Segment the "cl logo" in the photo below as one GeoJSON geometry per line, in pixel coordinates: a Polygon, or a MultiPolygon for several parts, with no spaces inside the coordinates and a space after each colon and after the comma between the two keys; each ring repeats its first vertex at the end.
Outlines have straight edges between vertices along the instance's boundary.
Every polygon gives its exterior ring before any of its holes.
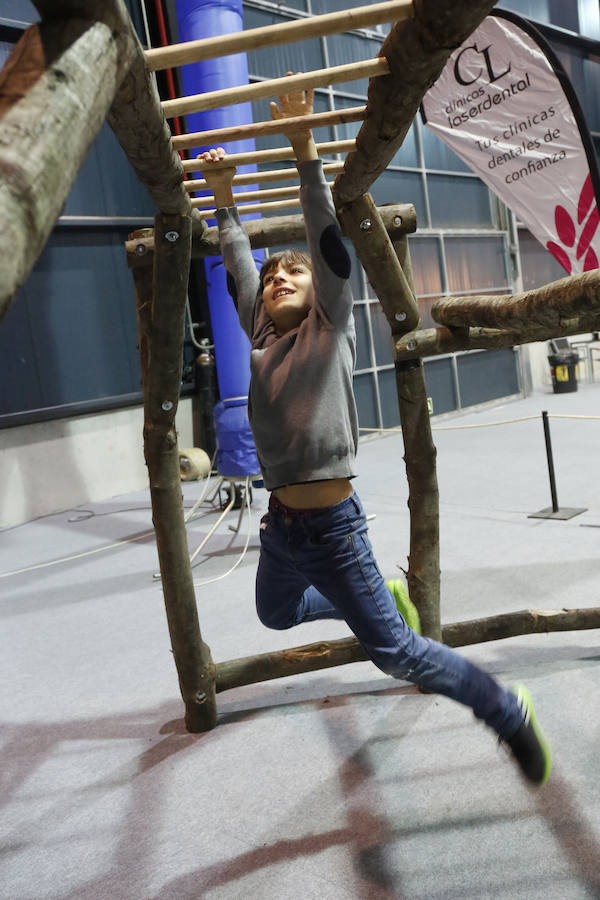
{"type": "Polygon", "coordinates": [[[478,73],[474,77],[469,80],[464,78],[461,74],[460,67],[463,55],[469,52],[473,52],[483,58],[487,72],[489,83],[493,83],[511,71],[511,64],[509,61],[507,69],[497,75],[494,71],[490,54],[490,49],[492,44],[481,50],[474,44],[463,48],[456,57],[454,64],[454,75],[457,82],[462,85],[466,86],[474,83],[482,74],[484,68],[480,68],[478,73]]]}

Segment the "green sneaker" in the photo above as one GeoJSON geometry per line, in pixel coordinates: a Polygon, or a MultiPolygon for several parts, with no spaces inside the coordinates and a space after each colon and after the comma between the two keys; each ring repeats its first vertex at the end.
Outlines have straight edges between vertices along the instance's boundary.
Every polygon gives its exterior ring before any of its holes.
{"type": "Polygon", "coordinates": [[[419,614],[417,609],[410,599],[406,585],[401,579],[386,581],[386,585],[393,595],[398,610],[408,626],[419,635],[421,635],[421,626],[419,614]]]}
{"type": "Polygon", "coordinates": [[[513,737],[504,741],[508,745],[525,778],[537,786],[541,786],[546,783],[550,774],[552,762],[552,754],[548,740],[537,720],[531,696],[527,688],[521,684],[517,684],[510,690],[516,697],[523,714],[523,721],[516,733],[513,737]]]}

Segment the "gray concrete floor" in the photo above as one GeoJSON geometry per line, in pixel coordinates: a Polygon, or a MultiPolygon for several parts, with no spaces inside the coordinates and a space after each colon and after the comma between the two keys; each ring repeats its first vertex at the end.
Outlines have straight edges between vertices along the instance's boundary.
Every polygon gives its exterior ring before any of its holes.
{"type": "MultiPolygon", "coordinates": [[[[184,898],[342,900],[352,898],[581,900],[600,896],[600,808],[599,747],[600,630],[527,636],[461,650],[505,682],[527,682],[555,753],[551,782],[537,794],[527,789],[493,736],[459,705],[388,678],[367,662],[242,688],[219,696],[219,727],[204,735],[186,734],[159,585],[151,578],[157,567],[148,493],[139,492],[44,518],[1,533],[2,649],[0,656],[2,762],[0,896],[7,900],[184,898]]],[[[540,414],[596,416],[600,413],[600,385],[581,385],[577,394],[546,394],[435,422],[441,496],[442,618],[446,623],[516,609],[597,606],[600,592],[600,420],[551,418],[559,503],[588,510],[567,522],[530,519],[527,514],[551,505],[540,414]],[[534,419],[481,428],[453,428],[529,417],[534,419]]],[[[311,623],[288,633],[269,632],[258,623],[253,607],[258,518],[268,502],[266,491],[254,493],[249,550],[240,566],[225,578],[196,588],[201,625],[216,661],[348,634],[343,622],[311,623]]],[[[376,555],[387,576],[407,564],[408,522],[401,436],[393,434],[361,441],[357,487],[368,514],[376,555]]],[[[193,570],[199,583],[225,573],[239,557],[248,529],[233,535],[224,523],[193,570]]],[[[218,514],[211,508],[188,526],[193,550],[218,514]]],[[[201,494],[199,483],[183,487],[188,507],[201,494]]]]}

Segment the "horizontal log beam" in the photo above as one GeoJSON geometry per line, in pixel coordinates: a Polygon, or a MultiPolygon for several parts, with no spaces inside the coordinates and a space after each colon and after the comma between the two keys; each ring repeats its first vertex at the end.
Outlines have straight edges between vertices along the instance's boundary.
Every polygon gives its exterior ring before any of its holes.
{"type": "MultiPolygon", "coordinates": [[[[216,693],[247,685],[350,663],[364,661],[369,658],[355,637],[319,642],[264,654],[222,662],[216,665],[216,693]]],[[[600,607],[554,611],[526,610],[447,625],[442,627],[442,641],[450,647],[459,647],[527,634],[594,629],[600,628],[600,607]]]]}
{"type": "MultiPolygon", "coordinates": [[[[306,236],[304,219],[302,215],[295,215],[251,220],[244,223],[244,227],[248,235],[252,249],[257,249],[276,246],[283,244],[291,245],[305,242],[306,236]]],[[[413,204],[397,204],[379,208],[379,213],[386,228],[392,239],[416,231],[416,214],[413,204]]],[[[142,229],[132,235],[125,245],[129,267],[135,268],[152,264],[154,247],[153,229],[142,229]]],[[[204,229],[197,227],[192,242],[192,257],[199,258],[220,255],[218,230],[216,226],[206,229],[203,222],[204,229]]]]}
{"type": "MultiPolygon", "coordinates": [[[[295,159],[295,154],[290,144],[284,147],[241,153],[228,154],[226,161],[227,166],[236,166],[291,160],[295,159]]],[[[355,148],[355,139],[317,143],[316,147],[318,155],[330,155],[346,153],[355,148]]],[[[204,163],[200,158],[193,160],[184,160],[182,164],[185,172],[196,171],[202,171],[204,163]]],[[[218,166],[224,164],[218,161],[210,164],[218,166]]],[[[366,107],[360,107],[363,112],[366,107]]]]}
{"type": "Polygon", "coordinates": [[[208,146],[215,146],[222,143],[284,133],[282,121],[286,123],[286,128],[309,129],[313,130],[320,127],[325,127],[337,124],[358,122],[364,118],[366,111],[366,106],[310,114],[306,116],[291,117],[284,120],[275,120],[192,133],[172,137],[173,147],[177,150],[208,146]]]}
{"type": "MultiPolygon", "coordinates": [[[[250,172],[235,175],[233,179],[233,185],[261,184],[293,179],[297,180],[298,176],[297,168],[275,169],[274,170],[250,172]]],[[[189,192],[197,190],[204,190],[208,188],[205,179],[196,179],[194,180],[187,180],[183,182],[184,189],[189,192]]],[[[343,170],[343,162],[323,164],[323,172],[326,176],[338,173],[343,170]]]]}
{"type": "Polygon", "coordinates": [[[159,70],[237,53],[328,35],[403,19],[412,15],[412,0],[390,0],[386,2],[301,19],[178,44],[146,51],[146,60],[150,70],[159,70]]]}
{"type": "Polygon", "coordinates": [[[449,328],[443,327],[419,330],[407,334],[398,339],[395,346],[395,356],[397,360],[432,356],[468,350],[485,349],[501,349],[528,343],[550,340],[557,337],[587,333],[600,329],[600,310],[597,315],[561,319],[557,325],[550,328],[531,326],[524,326],[521,330],[474,328],[449,328]]]}
{"type": "Polygon", "coordinates": [[[351,202],[367,192],[371,185],[386,168],[401,145],[418,111],[422,98],[428,89],[438,78],[449,56],[475,29],[494,6],[495,0],[418,0],[413,17],[396,23],[381,48],[380,55],[388,60],[391,74],[370,81],[368,95],[368,115],[357,137],[357,150],[348,156],[344,172],[337,177],[335,190],[336,205],[340,206],[351,202]]]}
{"type": "Polygon", "coordinates": [[[275,98],[284,94],[353,81],[363,78],[371,78],[384,75],[389,71],[387,60],[380,58],[312,71],[219,90],[165,101],[162,103],[164,113],[167,118],[220,108],[226,106],[270,97],[275,98]]]}
{"type": "Polygon", "coordinates": [[[563,318],[594,314],[600,311],[600,270],[596,269],[585,273],[566,277],[539,288],[516,294],[485,296],[444,297],[433,303],[431,316],[442,325],[456,327],[510,328],[520,331],[524,328],[534,325],[549,329],[556,329],[563,318]]]}

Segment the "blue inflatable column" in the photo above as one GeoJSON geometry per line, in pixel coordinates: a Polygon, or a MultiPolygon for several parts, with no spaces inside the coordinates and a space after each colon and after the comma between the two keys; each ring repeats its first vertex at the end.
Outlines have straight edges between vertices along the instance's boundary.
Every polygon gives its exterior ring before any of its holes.
{"type": "MultiPolygon", "coordinates": [[[[220,257],[212,257],[205,260],[209,307],[215,350],[215,358],[221,402],[215,407],[215,428],[218,446],[217,467],[221,475],[234,477],[258,474],[260,470],[247,416],[247,400],[250,377],[250,344],[240,325],[234,305],[227,288],[225,268],[220,257]]],[[[242,0],[176,0],[179,41],[184,42],[241,31],[243,27],[242,0]]],[[[190,95],[237,86],[249,82],[246,54],[236,54],[182,66],[181,73],[184,94],[190,95]]],[[[188,115],[187,128],[190,133],[252,123],[251,103],[240,104],[188,115]]],[[[256,149],[253,140],[228,142],[225,146],[229,153],[252,152],[256,149]]],[[[256,165],[239,167],[240,172],[256,171],[256,165]]],[[[258,266],[262,263],[265,254],[258,252],[254,254],[258,266]]],[[[195,156],[209,147],[198,147],[191,152],[195,156]]]]}

